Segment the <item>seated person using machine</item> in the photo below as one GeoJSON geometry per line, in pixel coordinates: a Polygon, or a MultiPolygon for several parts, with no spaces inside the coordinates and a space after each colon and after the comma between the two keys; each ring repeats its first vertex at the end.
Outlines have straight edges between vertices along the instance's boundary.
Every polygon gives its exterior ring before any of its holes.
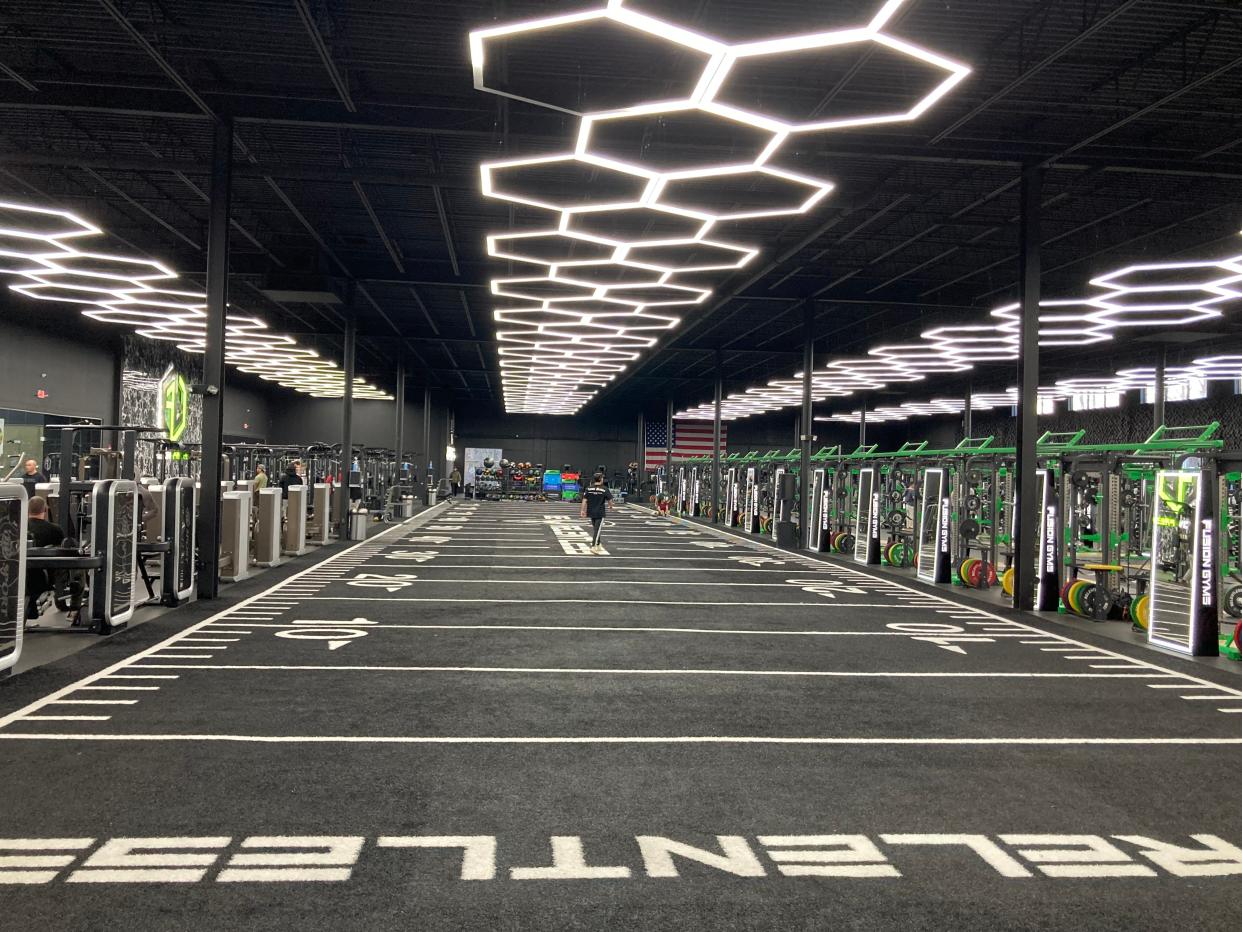
{"type": "MultiPolygon", "coordinates": [[[[62,529],[48,520],[48,512],[46,500],[40,496],[34,496],[29,499],[28,508],[28,537],[33,547],[53,547],[62,545],[65,536],[62,529]]],[[[26,608],[25,617],[29,619],[36,618],[39,613],[38,601],[41,595],[53,588],[50,571],[43,569],[27,570],[26,585],[26,608]]]]}

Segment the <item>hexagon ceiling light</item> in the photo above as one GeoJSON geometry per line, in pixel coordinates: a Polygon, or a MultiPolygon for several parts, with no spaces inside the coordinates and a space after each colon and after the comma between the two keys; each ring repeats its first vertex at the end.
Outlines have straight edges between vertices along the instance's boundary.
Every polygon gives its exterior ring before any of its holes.
{"type": "MultiPolygon", "coordinates": [[[[1039,346],[1092,345],[1113,339],[1116,332],[1133,328],[1186,326],[1222,316],[1227,305],[1242,298],[1242,255],[1215,260],[1130,265],[1090,281],[1101,292],[1077,299],[1041,301],[1039,316],[1039,346]]],[[[980,363],[1017,361],[1020,324],[1017,303],[991,310],[988,318],[974,323],[937,327],[924,331],[917,342],[874,346],[866,356],[834,360],[812,373],[812,399],[817,402],[903,382],[918,381],[931,374],[965,372],[980,363]]],[[[801,372],[790,379],[772,381],[766,386],[731,395],[722,400],[722,417],[730,419],[801,404],[801,372]]],[[[1148,387],[1155,382],[1154,369],[1130,369],[1102,378],[1064,380],[1040,392],[1061,397],[1084,392],[1116,392],[1148,387]]],[[[1233,379],[1241,377],[1239,356],[1217,356],[1166,372],[1166,382],[1189,379],[1233,379]]],[[[677,417],[697,419],[713,418],[714,407],[707,403],[681,412],[677,417]]],[[[841,416],[857,420],[857,411],[841,416]]]]}
{"type": "MultiPolygon", "coordinates": [[[[756,244],[730,242],[712,234],[717,224],[805,215],[832,193],[833,182],[775,167],[770,161],[792,135],[915,120],[970,74],[968,67],[884,31],[906,0],[877,0],[875,12],[846,28],[816,28],[815,12],[808,13],[808,31],[793,35],[716,37],[644,11],[642,0],[600,0],[593,9],[475,30],[469,38],[475,88],[580,117],[577,132],[564,151],[482,164],[483,195],[547,215],[534,231],[488,235],[488,255],[523,265],[521,270],[492,283],[498,323],[506,407],[513,412],[572,414],[679,321],[676,313],[650,313],[651,309],[689,310],[709,298],[710,289],[687,285],[679,276],[717,272],[726,275],[749,264],[760,251],[756,244]],[[907,100],[881,112],[821,112],[794,99],[763,99],[757,91],[772,68],[796,69],[801,86],[820,100],[837,82],[828,67],[860,52],[901,59],[917,74],[907,100]],[[616,61],[641,64],[642,73],[620,75],[584,104],[573,82],[548,82],[537,63],[546,55],[580,63],[585,73],[598,72],[601,48],[616,61]]],[[[843,372],[827,391],[861,383],[843,372]]]]}
{"type": "MultiPolygon", "coordinates": [[[[102,235],[103,230],[69,212],[16,202],[0,202],[0,273],[15,277],[10,289],[35,300],[81,305],[83,316],[106,323],[128,327],[141,336],[173,343],[185,352],[206,352],[206,297],[201,291],[185,290],[177,275],[162,264],[153,260],[78,249],[79,238],[102,235]]],[[[225,361],[238,369],[315,397],[343,397],[345,376],[333,362],[320,358],[314,350],[299,346],[293,337],[273,332],[262,320],[231,310],[225,322],[225,361]]],[[[389,399],[393,397],[361,379],[354,379],[354,398],[389,399]]]]}

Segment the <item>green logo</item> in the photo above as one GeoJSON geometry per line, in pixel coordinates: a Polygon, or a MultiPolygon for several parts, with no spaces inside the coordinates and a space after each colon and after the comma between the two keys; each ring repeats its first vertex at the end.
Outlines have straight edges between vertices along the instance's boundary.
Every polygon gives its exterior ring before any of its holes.
{"type": "Polygon", "coordinates": [[[161,428],[165,430],[169,440],[179,442],[189,426],[189,386],[184,377],[170,367],[161,378],[159,386],[161,428]]]}

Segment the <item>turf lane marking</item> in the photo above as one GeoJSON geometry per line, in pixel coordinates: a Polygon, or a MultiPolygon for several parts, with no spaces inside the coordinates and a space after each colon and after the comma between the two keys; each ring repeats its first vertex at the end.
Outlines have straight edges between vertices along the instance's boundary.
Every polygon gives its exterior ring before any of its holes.
{"type": "Polygon", "coordinates": [[[72,705],[89,705],[93,706],[106,705],[136,705],[139,700],[135,699],[58,699],[49,704],[63,705],[67,704],[72,705]]]}
{"type": "MultiPolygon", "coordinates": [[[[984,616],[1069,645],[1077,649],[1096,651],[1110,658],[1128,662],[1161,672],[1165,675],[1213,687],[1242,698],[1242,691],[1182,672],[1162,667],[1145,660],[1140,660],[1118,653],[1093,646],[1059,634],[1050,633],[1025,623],[1011,620],[987,611],[971,607],[973,611],[977,611],[984,616]]],[[[925,593],[918,589],[878,577],[844,565],[828,562],[820,558],[823,565],[835,567],[844,575],[884,582],[915,595],[944,604],[962,606],[958,603],[942,596],[925,593]]],[[[758,538],[747,539],[751,553],[761,548],[783,554],[787,552],[758,538]]],[[[739,540],[735,535],[709,525],[693,525],[703,529],[714,536],[731,540],[739,540]]],[[[627,507],[638,509],[636,504],[627,507]]]]}
{"type": "Polygon", "coordinates": [[[669,605],[691,608],[701,606],[759,606],[771,608],[775,605],[781,607],[856,608],[895,608],[889,603],[791,602],[757,601],[753,602],[731,601],[696,601],[692,602],[678,601],[598,599],[517,599],[495,598],[443,598],[339,596],[310,596],[306,601],[316,601],[442,603],[464,604],[469,603],[504,604],[588,604],[599,605],[622,604],[653,605],[669,605]]]}
{"type": "Polygon", "coordinates": [[[1165,689],[1202,689],[1217,688],[1213,685],[1193,685],[1171,684],[1152,685],[1150,688],[1165,689]]]}
{"type": "Polygon", "coordinates": [[[367,665],[317,665],[201,664],[190,665],[145,663],[137,669],[190,669],[195,670],[401,672],[442,673],[508,673],[565,675],[709,676],[748,677],[871,678],[946,679],[953,678],[1050,679],[1149,679],[1164,675],[1158,674],[1059,673],[1047,672],[954,672],[938,671],[926,672],[904,671],[797,671],[710,669],[570,668],[367,665]]]}
{"type": "MultiPolygon", "coordinates": [[[[614,568],[628,572],[686,572],[695,573],[712,572],[786,574],[793,572],[801,575],[810,571],[799,568],[795,570],[789,567],[754,568],[737,566],[733,564],[726,564],[716,567],[674,567],[654,566],[614,568]]],[[[423,562],[413,561],[406,563],[396,560],[385,560],[386,562],[361,564],[359,568],[371,569],[407,565],[421,565],[428,569],[460,569],[477,570],[481,568],[478,564],[447,564],[435,562],[423,562]]],[[[558,567],[559,570],[579,570],[596,571],[602,564],[597,565],[569,566],[558,567]]],[[[510,567],[493,567],[490,569],[524,571],[529,568],[521,565],[510,567]]],[[[475,580],[463,578],[461,581],[473,582],[475,580]]],[[[996,624],[989,621],[981,624],[996,624]]],[[[595,555],[585,555],[597,559],[595,555]]],[[[972,615],[960,617],[978,617],[972,615]]]]}
{"type": "MultiPolygon", "coordinates": [[[[106,685],[102,686],[92,685],[78,685],[76,686],[67,688],[68,691],[82,691],[86,690],[101,691],[159,691],[161,686],[118,686],[106,685]]],[[[56,701],[53,699],[47,701],[56,701]]]]}
{"type": "Polygon", "coordinates": [[[107,715],[26,715],[17,719],[17,721],[80,721],[84,722],[89,721],[110,721],[112,717],[107,715]]]}
{"type": "Polygon", "coordinates": [[[1189,701],[1242,701],[1242,697],[1223,695],[1188,695],[1186,696],[1179,696],[1179,698],[1189,701]]]}
{"type": "MultiPolygon", "coordinates": [[[[368,541],[356,544],[313,564],[251,597],[179,632],[152,647],[129,656],[106,668],[68,685],[0,718],[0,733],[9,724],[26,719],[30,714],[79,690],[133,690],[156,691],[162,688],[157,686],[101,686],[92,684],[107,678],[147,657],[158,656],[159,651],[174,645],[184,637],[202,631],[215,622],[225,620],[234,612],[254,603],[311,570],[367,547],[375,548],[381,546],[373,542],[396,531],[417,528],[439,514],[442,506],[438,505],[381,532],[368,541]]],[[[442,507],[447,511],[447,502],[442,507]]]]}
{"type": "Polygon", "coordinates": [[[270,744],[318,744],[341,743],[345,744],[548,745],[632,744],[639,745],[704,744],[847,746],[1242,746],[1242,738],[1221,737],[1215,738],[1164,737],[1116,738],[1064,737],[1039,738],[839,737],[723,736],[357,736],[278,736],[203,734],[73,734],[0,732],[0,740],[34,740],[144,742],[176,741],[227,742],[270,744]]]}
{"type": "Polygon", "coordinates": [[[159,656],[165,659],[214,659],[214,655],[210,654],[160,654],[159,656]]]}
{"type": "MultiPolygon", "coordinates": [[[[900,631],[820,631],[800,630],[788,631],[770,630],[633,627],[550,625],[515,625],[387,624],[368,622],[367,630],[395,629],[400,630],[472,631],[546,631],[550,632],[571,631],[581,632],[636,633],[713,634],[771,636],[860,636],[911,637],[911,633],[900,631]]],[[[313,623],[331,626],[340,626],[357,623],[325,620],[313,623]]],[[[288,623],[256,626],[280,630],[289,630],[288,623]]]]}
{"type": "MultiPolygon", "coordinates": [[[[462,585],[463,581],[470,584],[529,585],[564,585],[581,586],[586,585],[597,586],[602,585],[680,587],[736,587],[789,589],[795,591],[801,587],[785,582],[733,582],[689,581],[604,580],[514,579],[444,579],[428,578],[419,576],[417,583],[462,585]]],[[[900,607],[887,603],[891,609],[900,607]]]]}

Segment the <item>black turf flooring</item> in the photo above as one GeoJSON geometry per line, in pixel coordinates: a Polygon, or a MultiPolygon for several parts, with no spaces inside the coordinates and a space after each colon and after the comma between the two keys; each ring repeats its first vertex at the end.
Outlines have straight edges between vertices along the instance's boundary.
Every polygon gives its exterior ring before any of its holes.
{"type": "Polygon", "coordinates": [[[1242,926],[1242,711],[1234,677],[1085,636],[1074,640],[936,593],[622,508],[605,529],[606,557],[584,554],[576,509],[560,504],[458,503],[323,560],[160,642],[145,634],[0,685],[0,929],[326,929],[1236,929],[1242,926]]]}

